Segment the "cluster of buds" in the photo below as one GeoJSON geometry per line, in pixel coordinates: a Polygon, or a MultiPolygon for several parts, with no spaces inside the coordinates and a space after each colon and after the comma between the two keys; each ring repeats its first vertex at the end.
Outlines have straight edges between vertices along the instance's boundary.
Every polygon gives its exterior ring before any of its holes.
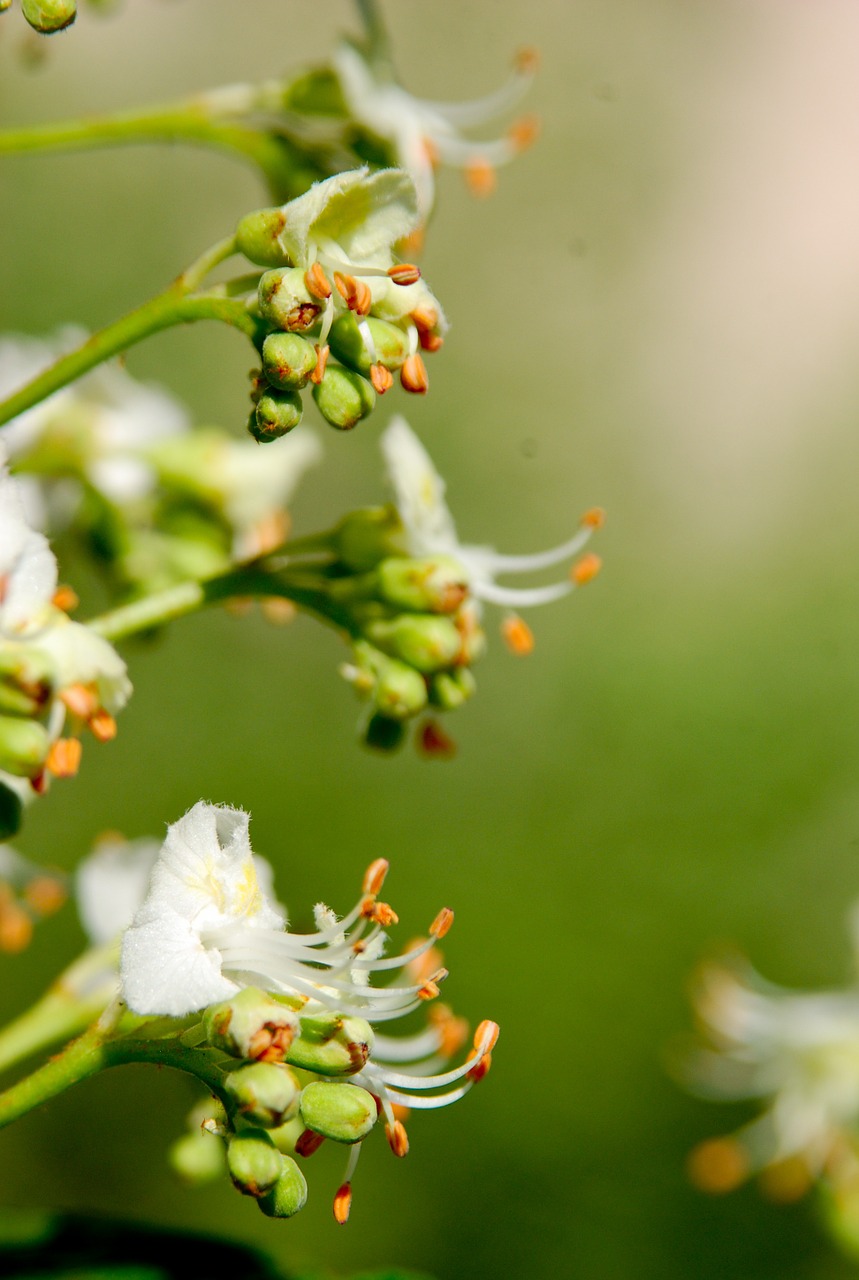
{"type": "Polygon", "coordinates": [[[342,920],[323,904],[315,906],[315,931],[301,934],[288,932],[282,909],[268,893],[271,868],[251,852],[245,813],[200,802],[171,827],[153,868],[147,894],[122,938],[121,993],[135,1014],[182,1017],[199,1011],[201,1020],[182,1031],[182,1042],[217,1066],[222,1113],[204,1116],[203,1134],[187,1134],[173,1150],[173,1163],[189,1178],[208,1176],[220,1167],[206,1138],[213,1133],[226,1141],[226,1166],[237,1189],[255,1198],[269,1216],[292,1217],[306,1202],[306,1184],[300,1166],[325,1140],[350,1147],[345,1171],[334,1198],[334,1217],[343,1224],[349,1215],[352,1178],[363,1141],[379,1121],[395,1156],[406,1156],[409,1146],[404,1120],[409,1109],[436,1109],[457,1101],[487,1073],[499,1029],[493,1021],[480,1023],[465,1061],[446,1069],[467,1038],[467,1026],[436,1000],[446,974],[437,945],[453,924],[453,912],[446,907],[437,914],[424,938],[414,940],[402,954],[385,957],[386,929],[398,921],[394,909],[379,897],[389,864],[380,858],[367,869],[357,902],[342,920]],[[429,1004],[430,1016],[425,1030],[399,1038],[374,1030],[429,1004]],[[373,985],[375,975],[394,978],[387,985],[373,985]]]}
{"type": "Polygon", "coordinates": [[[418,223],[417,197],[412,179],[403,170],[357,170],[340,174],[315,184],[307,193],[281,207],[259,210],[243,218],[237,227],[237,246],[252,263],[270,268],[261,276],[254,306],[265,331],[260,343],[262,370],[254,374],[249,432],[260,443],[277,439],[297,427],[303,412],[302,392],[309,386],[321,417],[338,430],[350,430],[373,411],[377,398],[393,387],[395,373],[405,391],[424,395],[429,385],[423,354],[439,349],[447,326],[441,307],[423,280],[418,266],[394,260],[394,248],[418,223]]]}

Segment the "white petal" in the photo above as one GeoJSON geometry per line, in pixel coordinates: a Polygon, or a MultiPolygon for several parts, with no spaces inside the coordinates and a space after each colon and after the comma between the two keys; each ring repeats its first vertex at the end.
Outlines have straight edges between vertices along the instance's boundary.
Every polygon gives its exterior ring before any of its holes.
{"type": "Polygon", "coordinates": [[[78,867],[75,874],[75,885],[78,908],[83,925],[92,943],[99,944],[110,941],[129,925],[146,897],[152,870],[160,849],[157,840],[143,839],[131,842],[120,839],[102,841],[78,867]]]}
{"type": "Polygon", "coordinates": [[[71,621],[56,609],[49,624],[39,634],[36,642],[39,648],[51,656],[56,668],[58,685],[61,689],[77,683],[95,686],[101,706],[111,714],[121,710],[130,697],[132,690],[125,663],[109,643],[85,625],[71,621]]]}
{"type": "Polygon", "coordinates": [[[205,947],[193,925],[183,914],[150,900],[123,935],[120,968],[122,994],[130,1009],[136,1013],[181,1016],[236,994],[240,987],[221,974],[219,953],[214,949],[205,947]]]}
{"type": "Polygon", "coordinates": [[[454,522],[444,500],[445,484],[420,441],[402,417],[396,416],[381,437],[381,448],[387,464],[389,478],[394,490],[396,506],[406,532],[410,553],[415,556],[442,554],[458,555],[459,546],[454,522]]]}

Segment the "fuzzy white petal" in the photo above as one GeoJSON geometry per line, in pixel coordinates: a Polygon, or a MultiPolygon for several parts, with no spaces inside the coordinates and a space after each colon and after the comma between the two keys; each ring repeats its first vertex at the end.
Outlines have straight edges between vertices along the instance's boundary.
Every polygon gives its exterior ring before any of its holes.
{"type": "Polygon", "coordinates": [[[75,874],[75,888],[79,914],[83,925],[91,941],[97,945],[108,942],[119,935],[130,923],[146,897],[151,875],[160,847],[156,840],[143,839],[130,842],[119,839],[110,839],[102,842],[78,867],[75,874]]]}
{"type": "Polygon", "coordinates": [[[454,521],[444,499],[445,484],[420,441],[402,416],[396,416],[381,437],[381,447],[387,466],[389,479],[394,490],[396,505],[406,533],[410,554],[414,556],[441,554],[458,555],[459,547],[454,521]]]}

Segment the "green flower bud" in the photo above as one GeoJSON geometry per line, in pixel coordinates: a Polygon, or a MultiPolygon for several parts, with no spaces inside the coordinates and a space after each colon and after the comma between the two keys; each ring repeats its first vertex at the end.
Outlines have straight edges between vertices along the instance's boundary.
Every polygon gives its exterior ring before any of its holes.
{"type": "Polygon", "coordinates": [[[286,223],[284,211],[280,208],[275,207],[257,210],[245,215],[239,222],[236,228],[237,249],[254,264],[267,267],[289,266],[290,260],[281,247],[278,239],[286,223]]]}
{"type": "Polygon", "coordinates": [[[367,377],[372,364],[380,364],[389,369],[399,369],[409,353],[409,342],[406,333],[396,326],[373,317],[366,317],[365,322],[372,338],[376,354],[372,359],[355,314],[349,311],[341,314],[331,327],[328,340],[332,352],[342,364],[367,377]]]}
{"type": "Polygon", "coordinates": [[[454,613],[460,606],[469,591],[464,568],[452,557],[440,555],[431,558],[419,559],[387,558],[377,565],[378,589],[380,597],[388,604],[417,612],[454,613]]]}
{"type": "Polygon", "coordinates": [[[268,335],[263,343],[262,356],[263,368],[267,381],[274,387],[284,390],[298,390],[305,386],[316,366],[317,358],[314,346],[298,334],[286,332],[276,332],[268,335]]]}
{"type": "Polygon", "coordinates": [[[287,1218],[299,1212],[306,1202],[307,1196],[307,1186],[305,1178],[295,1161],[287,1156],[282,1156],[283,1165],[280,1176],[271,1191],[260,1199],[258,1203],[263,1213],[270,1217],[287,1218]]]}
{"type": "Polygon", "coordinates": [[[306,1086],[301,1095],[301,1116],[306,1127],[323,1136],[337,1142],[350,1144],[360,1141],[369,1133],[376,1121],[378,1114],[375,1099],[367,1090],[349,1083],[315,1082],[306,1086]]]}
{"type": "Polygon", "coordinates": [[[298,1104],[299,1087],[295,1078],[288,1068],[280,1064],[265,1062],[255,1062],[231,1072],[225,1079],[225,1087],[235,1102],[238,1111],[243,1117],[264,1128],[277,1127],[294,1114],[298,1104]]]}
{"type": "Polygon", "coordinates": [[[55,672],[53,664],[48,656],[28,645],[18,645],[11,643],[0,648],[0,713],[6,712],[13,715],[36,716],[44,707],[52,690],[55,672]]]}
{"type": "Polygon", "coordinates": [[[269,442],[286,434],[300,423],[302,415],[302,404],[300,395],[296,392],[270,390],[261,396],[249,420],[249,432],[259,442],[269,442]]]}
{"type": "Polygon", "coordinates": [[[391,718],[380,713],[376,713],[370,717],[363,731],[363,742],[368,748],[388,754],[394,752],[402,746],[406,736],[406,730],[402,721],[391,718]]]}
{"type": "Polygon", "coordinates": [[[391,658],[379,673],[373,693],[373,701],[379,712],[384,716],[396,720],[404,720],[416,715],[426,706],[428,695],[425,680],[415,668],[391,658]]]}
{"type": "Polygon", "coordinates": [[[347,515],[338,526],[334,533],[334,546],[339,559],[345,566],[357,572],[366,571],[374,567],[385,557],[403,555],[404,548],[403,528],[399,515],[393,506],[360,509],[347,515]]]}
{"type": "Polygon", "coordinates": [[[286,1060],[292,1066],[326,1076],[350,1075],[360,1071],[368,1061],[373,1042],[373,1031],[364,1019],[328,1012],[302,1017],[300,1021],[301,1030],[289,1049],[286,1060]]]}
{"type": "Polygon", "coordinates": [[[370,382],[350,370],[331,365],[326,371],[320,383],[313,387],[313,397],[320,412],[329,424],[340,430],[350,430],[374,409],[376,394],[370,382]]]}
{"type": "Polygon", "coordinates": [[[74,22],[77,13],[76,0],[22,0],[22,12],[27,22],[36,30],[43,34],[51,34],[66,28],[74,22]]]}
{"type": "Polygon", "coordinates": [[[446,710],[454,710],[458,708],[472,696],[476,688],[476,682],[471,671],[465,667],[458,667],[452,671],[436,673],[430,680],[429,698],[434,705],[446,710]]]}
{"type": "Polygon", "coordinates": [[[0,716],[0,769],[17,776],[28,777],[35,777],[42,771],[50,745],[50,738],[44,726],[34,720],[4,716],[0,716]]]}
{"type": "Polygon", "coordinates": [[[16,834],[20,828],[23,812],[23,804],[17,793],[11,787],[0,781],[0,841],[8,839],[16,834]]]}
{"type": "Polygon", "coordinates": [[[229,1000],[209,1007],[204,1014],[203,1023],[209,1045],[237,1058],[274,1063],[282,1062],[290,1043],[299,1030],[299,1021],[295,1012],[285,1003],[254,987],[246,987],[229,1000]]]}
{"type": "Polygon", "coordinates": [[[283,1172],[284,1166],[284,1157],[263,1130],[247,1130],[231,1138],[227,1148],[227,1167],[233,1183],[240,1192],[258,1198],[272,1189],[283,1172]]]}
{"type": "Polygon", "coordinates": [[[321,311],[321,306],[316,298],[312,298],[306,286],[303,273],[300,268],[287,268],[267,272],[261,277],[258,288],[258,306],[261,317],[277,329],[299,332],[310,328],[315,322],[321,311]]]}
{"type": "Polygon", "coordinates": [[[200,1185],[213,1181],[224,1173],[225,1165],[225,1156],[223,1143],[219,1138],[205,1131],[199,1131],[184,1135],[174,1142],[168,1151],[168,1162],[175,1173],[184,1181],[192,1185],[200,1185]]]}
{"type": "Polygon", "coordinates": [[[429,674],[452,666],[460,656],[462,649],[462,637],[454,622],[449,618],[435,614],[400,614],[395,619],[379,619],[368,622],[366,632],[371,641],[384,651],[400,658],[418,671],[429,674]]]}

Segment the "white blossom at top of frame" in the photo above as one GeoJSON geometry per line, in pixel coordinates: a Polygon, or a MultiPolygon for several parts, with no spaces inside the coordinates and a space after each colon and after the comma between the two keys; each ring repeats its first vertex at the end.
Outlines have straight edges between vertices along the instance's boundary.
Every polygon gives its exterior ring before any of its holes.
{"type": "Polygon", "coordinates": [[[78,866],[75,873],[75,890],[79,916],[90,940],[96,946],[114,940],[130,923],[146,897],[152,872],[161,847],[157,839],[147,838],[128,841],[119,836],[108,836],[99,841],[95,848],[78,866]]]}
{"type": "Polygon", "coordinates": [[[450,555],[465,568],[471,593],[479,600],[517,608],[551,602],[567,594],[580,584],[575,575],[545,586],[525,588],[504,587],[496,582],[498,575],[527,573],[540,570],[570,559],[582,550],[602,520],[602,512],[594,508],[583,515],[577,533],[555,548],[529,555],[504,555],[487,546],[464,544],[459,541],[455,523],[445,501],[445,484],[420,440],[401,416],[396,416],[382,435],[381,444],[396,505],[404,530],[409,554],[416,557],[450,555]]]}
{"type": "Polygon", "coordinates": [[[435,198],[434,165],[449,165],[469,172],[487,174],[517,156],[534,136],[533,122],[520,122],[504,137],[482,142],[466,139],[461,131],[489,123],[518,103],[530,87],[537,64],[533,51],[525,51],[517,58],[513,75],[502,88],[484,98],[464,103],[444,103],[421,99],[409,93],[391,78],[382,78],[354,44],[343,41],[332,58],[347,107],[354,119],[393,146],[398,163],[409,172],[415,185],[422,223],[429,217],[435,198]]]}

